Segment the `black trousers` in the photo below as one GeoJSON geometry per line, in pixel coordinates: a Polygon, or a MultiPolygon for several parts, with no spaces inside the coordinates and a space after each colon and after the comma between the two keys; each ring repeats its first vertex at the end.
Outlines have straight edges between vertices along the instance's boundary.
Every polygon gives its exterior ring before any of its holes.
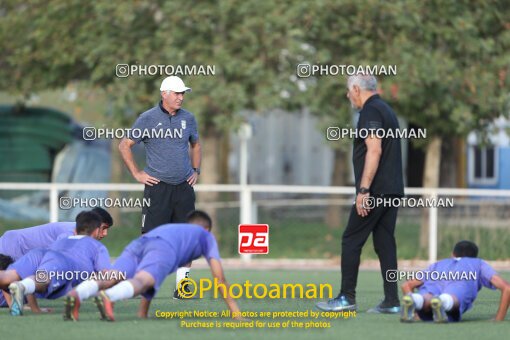
{"type": "Polygon", "coordinates": [[[362,217],[357,214],[355,205],[353,205],[347,226],[343,234],[342,239],[341,269],[342,274],[340,295],[345,295],[350,301],[355,301],[357,281],[360,262],[360,257],[362,248],[371,233],[373,234],[373,243],[375,251],[378,254],[384,285],[385,304],[395,305],[399,305],[397,282],[387,282],[386,275],[387,270],[397,270],[397,262],[396,243],[394,234],[398,208],[394,207],[386,207],[382,206],[374,208],[366,217],[362,217]]]}
{"type": "Polygon", "coordinates": [[[189,213],[195,209],[195,193],[193,188],[189,183],[185,182],[177,185],[173,185],[160,181],[159,183],[152,186],[145,185],[144,194],[144,199],[150,199],[150,206],[146,207],[144,206],[142,210],[142,234],[147,232],[163,224],[172,223],[187,223],[186,218],[189,213]]]}

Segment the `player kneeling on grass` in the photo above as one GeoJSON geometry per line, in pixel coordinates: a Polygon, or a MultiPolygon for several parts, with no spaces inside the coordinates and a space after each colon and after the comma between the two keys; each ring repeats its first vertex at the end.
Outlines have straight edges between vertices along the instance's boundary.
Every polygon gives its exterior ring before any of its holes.
{"type": "Polygon", "coordinates": [[[500,277],[491,266],[478,257],[478,247],[472,241],[460,241],[455,246],[453,252],[453,258],[444,259],[431,265],[423,274],[427,274],[428,280],[410,280],[401,285],[404,296],[401,308],[401,322],[412,322],[415,318],[415,312],[422,321],[434,321],[440,323],[456,321],[460,321],[462,314],[471,308],[482,286],[492,289],[498,289],[502,292],[499,306],[495,320],[500,321],[504,320],[510,303],[510,284],[500,277]],[[419,288],[417,292],[413,292],[415,288],[419,288]],[[435,276],[438,280],[432,280],[435,276]]]}
{"type": "Polygon", "coordinates": [[[78,321],[80,302],[95,295],[95,301],[103,320],[114,321],[113,302],[142,295],[138,315],[141,319],[147,317],[151,299],[155,296],[167,275],[171,274],[184,264],[203,256],[207,259],[214,278],[226,286],[220,286],[226,303],[233,315],[240,315],[237,303],[227,294],[229,287],[225,279],[215,238],[210,232],[212,225],[211,219],[204,211],[193,211],[188,216],[187,220],[189,224],[167,224],[160,226],[132,241],[124,250],[113,266],[113,270],[124,274],[129,279],[119,283],[119,280],[101,281],[88,280],[80,284],[67,295],[64,319],[78,321]]]}
{"type": "MultiPolygon", "coordinates": [[[[55,222],[27,228],[6,231],[0,238],[0,271],[5,270],[13,262],[17,260],[30,251],[34,249],[47,249],[57,240],[76,234],[76,222],[55,222]]],[[[97,207],[91,210],[101,217],[101,225],[98,239],[100,240],[108,235],[108,230],[113,224],[112,216],[103,208],[97,207]]],[[[0,308],[7,307],[12,304],[7,293],[0,295],[0,308]]]]}
{"type": "MultiPolygon", "coordinates": [[[[57,240],[76,234],[76,222],[54,222],[41,225],[20,229],[8,230],[0,237],[0,254],[9,256],[15,261],[33,249],[42,248],[48,248],[57,240]]],[[[99,216],[101,220],[100,233],[97,239],[102,239],[107,236],[108,230],[113,224],[112,216],[103,208],[97,207],[91,210],[99,216]]]]}
{"type": "MultiPolygon", "coordinates": [[[[76,219],[76,235],[69,236],[53,243],[49,249],[34,249],[9,266],[6,271],[0,273],[0,288],[5,289],[7,285],[12,298],[12,303],[10,307],[11,315],[16,316],[22,315],[25,296],[36,293],[39,298],[55,299],[64,295],[91,273],[109,270],[111,267],[108,249],[97,240],[101,238],[101,218],[97,213],[89,211],[79,213],[76,219]]],[[[35,300],[29,302],[33,311],[40,311],[35,300]]]]}

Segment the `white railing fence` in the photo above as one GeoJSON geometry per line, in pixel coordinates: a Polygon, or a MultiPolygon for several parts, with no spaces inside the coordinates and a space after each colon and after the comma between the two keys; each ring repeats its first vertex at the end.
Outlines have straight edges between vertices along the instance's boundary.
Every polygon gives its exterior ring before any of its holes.
{"type": "MultiPolygon", "coordinates": [[[[242,185],[233,185],[217,184],[213,185],[201,184],[195,186],[195,192],[224,192],[239,193],[238,205],[240,209],[239,223],[257,223],[257,203],[253,200],[254,193],[307,194],[332,195],[343,195],[351,198],[355,195],[353,187],[296,186],[284,185],[251,185],[243,183],[242,185]]],[[[59,211],[59,192],[64,191],[76,190],[93,191],[139,192],[144,190],[144,186],[140,184],[116,183],[13,183],[1,182],[0,190],[28,190],[49,191],[49,198],[50,222],[58,221],[59,211]]],[[[463,189],[453,188],[405,188],[406,195],[421,196],[426,198],[437,199],[441,197],[454,198],[458,197],[503,198],[510,200],[510,190],[463,189]]],[[[429,216],[429,239],[428,258],[429,262],[437,261],[438,229],[438,207],[428,208],[429,216]]],[[[312,199],[298,204],[313,205],[312,199]]],[[[242,257],[247,261],[250,257],[242,257]]],[[[324,204],[324,200],[319,204],[324,204]]]]}

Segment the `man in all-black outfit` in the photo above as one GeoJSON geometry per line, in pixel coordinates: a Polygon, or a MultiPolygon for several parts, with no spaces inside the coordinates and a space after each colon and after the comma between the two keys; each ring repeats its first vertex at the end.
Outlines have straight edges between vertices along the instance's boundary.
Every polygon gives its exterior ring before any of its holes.
{"type": "Polygon", "coordinates": [[[337,297],[326,302],[316,304],[319,309],[329,311],[356,310],[356,287],[362,247],[372,232],[374,247],[379,258],[384,285],[384,300],[368,312],[383,313],[400,313],[397,283],[388,281],[386,272],[397,270],[396,244],[394,234],[398,208],[390,206],[372,206],[369,201],[378,198],[392,198],[404,196],[401,149],[400,139],[396,133],[399,128],[397,117],[392,108],[377,95],[377,82],[375,76],[359,74],[349,77],[347,96],[355,109],[361,109],[353,149],[353,164],[355,176],[356,199],[351,211],[348,223],[342,238],[341,269],[342,273],[341,290],[337,297]]]}

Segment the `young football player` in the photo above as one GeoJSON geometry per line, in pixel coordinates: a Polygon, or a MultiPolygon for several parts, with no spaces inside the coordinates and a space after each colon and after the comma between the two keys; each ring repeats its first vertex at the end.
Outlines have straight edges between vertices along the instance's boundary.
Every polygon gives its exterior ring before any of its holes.
{"type": "Polygon", "coordinates": [[[90,297],[96,296],[95,301],[103,320],[114,321],[113,302],[142,295],[138,313],[138,317],[147,318],[149,308],[151,300],[157,293],[166,276],[174,272],[182,265],[203,256],[207,259],[214,277],[227,288],[220,286],[227,305],[233,315],[238,314],[239,310],[236,302],[226,294],[229,286],[225,279],[215,238],[210,232],[212,225],[211,219],[204,211],[193,211],[188,216],[187,220],[189,224],[167,224],[160,226],[136,239],[129,244],[114,264],[112,270],[123,272],[129,280],[119,282],[119,280],[101,281],[88,280],[80,284],[67,295],[64,319],[78,321],[80,303],[90,297]]]}
{"type": "MultiPolygon", "coordinates": [[[[6,231],[0,238],[0,258],[3,259],[0,263],[0,271],[6,269],[13,262],[20,258],[31,250],[40,248],[45,249],[51,246],[55,241],[75,234],[76,222],[55,222],[27,228],[6,231]],[[8,261],[9,257],[12,261],[8,261]]],[[[113,220],[111,215],[104,209],[97,207],[91,210],[99,215],[101,219],[101,224],[99,238],[100,240],[107,236],[109,228],[113,226],[113,220]]],[[[10,300],[6,293],[0,295],[0,308],[7,307],[10,305],[10,300]]]]}
{"type": "MultiPolygon", "coordinates": [[[[5,289],[7,285],[12,298],[12,303],[10,309],[11,315],[18,316],[23,314],[24,296],[36,293],[39,298],[55,299],[64,295],[80,282],[90,273],[95,272],[105,271],[111,268],[109,254],[105,246],[98,241],[101,236],[101,217],[91,210],[79,213],[76,219],[76,235],[72,235],[54,242],[49,249],[34,249],[9,266],[6,271],[0,273],[0,288],[5,289]]],[[[37,306],[30,307],[37,310],[37,306]]]]}
{"type": "MultiPolygon", "coordinates": [[[[26,254],[30,250],[38,248],[47,248],[57,240],[75,234],[76,222],[54,222],[27,228],[6,231],[0,238],[0,254],[10,256],[14,261],[26,254]]],[[[97,207],[91,210],[101,217],[101,224],[100,239],[106,237],[109,229],[113,224],[113,220],[110,214],[105,210],[99,207],[97,207]]],[[[1,271],[6,268],[0,268],[1,271]]]]}
{"type": "Polygon", "coordinates": [[[493,268],[482,259],[478,258],[478,247],[471,241],[461,241],[455,245],[452,258],[444,259],[433,264],[423,273],[427,280],[409,280],[401,286],[404,296],[401,308],[401,322],[411,322],[415,320],[415,312],[422,321],[433,321],[439,323],[460,321],[463,314],[471,308],[482,286],[491,289],[499,289],[501,293],[499,307],[495,317],[496,322],[504,320],[510,303],[510,284],[500,277],[493,268]],[[435,276],[439,280],[432,280],[435,276]]]}

